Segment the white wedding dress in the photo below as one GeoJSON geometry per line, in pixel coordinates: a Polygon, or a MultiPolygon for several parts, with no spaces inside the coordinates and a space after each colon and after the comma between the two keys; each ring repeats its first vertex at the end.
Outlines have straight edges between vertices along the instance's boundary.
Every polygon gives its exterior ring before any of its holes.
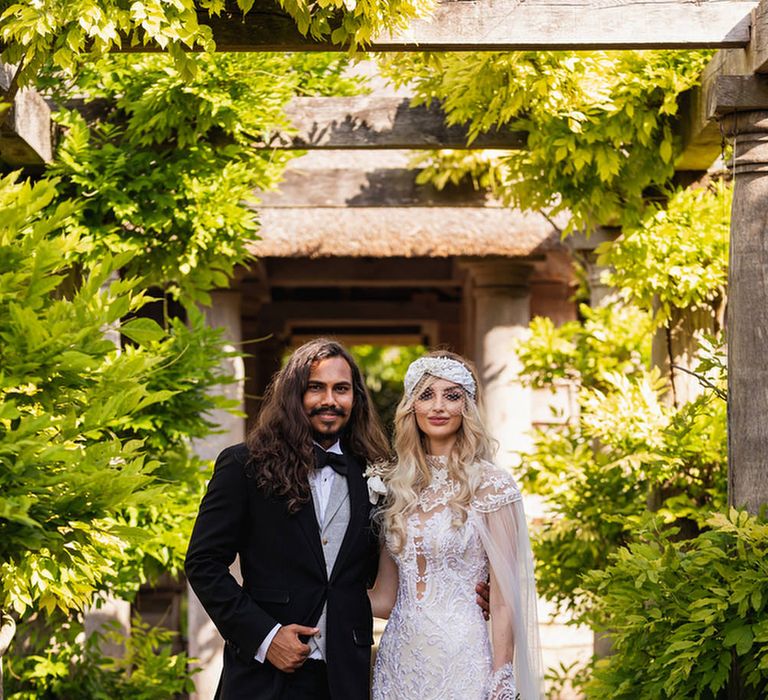
{"type": "Polygon", "coordinates": [[[540,664],[532,563],[521,495],[511,476],[487,463],[475,465],[478,487],[466,521],[458,525],[448,503],[458,488],[440,462],[432,462],[432,483],[420,494],[418,510],[408,518],[405,547],[398,554],[388,550],[397,564],[399,576],[397,597],[379,646],[374,670],[372,700],[540,700],[540,664]],[[486,580],[491,569],[491,630],[476,602],[475,584],[486,580]],[[493,671],[493,658],[501,659],[497,672],[493,671]]]}

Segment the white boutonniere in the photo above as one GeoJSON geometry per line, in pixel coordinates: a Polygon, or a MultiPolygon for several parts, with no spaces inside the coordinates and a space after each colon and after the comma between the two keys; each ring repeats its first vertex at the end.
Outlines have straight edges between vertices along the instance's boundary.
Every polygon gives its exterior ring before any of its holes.
{"type": "Polygon", "coordinates": [[[365,471],[364,475],[367,481],[368,494],[370,503],[374,505],[378,504],[382,497],[386,496],[387,490],[386,484],[383,478],[385,462],[378,462],[369,465],[365,471]]]}

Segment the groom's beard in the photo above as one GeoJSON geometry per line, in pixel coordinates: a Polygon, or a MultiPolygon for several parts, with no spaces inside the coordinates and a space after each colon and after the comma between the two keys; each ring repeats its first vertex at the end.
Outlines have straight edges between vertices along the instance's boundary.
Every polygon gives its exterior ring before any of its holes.
{"type": "MultiPolygon", "coordinates": [[[[336,442],[344,432],[347,424],[346,420],[339,430],[332,432],[320,432],[313,429],[313,439],[320,444],[327,443],[332,444],[336,442]]],[[[347,413],[341,408],[337,406],[318,406],[309,413],[310,417],[323,413],[330,413],[337,416],[346,417],[347,413]]]]}
{"type": "Polygon", "coordinates": [[[317,431],[313,431],[313,440],[319,444],[327,443],[332,446],[344,433],[346,425],[337,431],[328,433],[321,433],[317,431]]]}

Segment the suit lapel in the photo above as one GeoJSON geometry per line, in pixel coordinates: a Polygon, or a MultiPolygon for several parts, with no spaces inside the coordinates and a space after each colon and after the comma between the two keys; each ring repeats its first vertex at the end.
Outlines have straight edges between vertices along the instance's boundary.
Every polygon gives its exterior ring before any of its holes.
{"type": "Polygon", "coordinates": [[[326,572],[325,560],[320,539],[320,529],[314,505],[314,496],[294,515],[307,541],[309,548],[314,556],[319,566],[324,573],[326,572]]]}
{"type": "Polygon", "coordinates": [[[365,526],[368,511],[365,506],[367,497],[365,480],[363,476],[361,463],[351,455],[347,455],[347,461],[349,466],[347,480],[350,503],[350,514],[349,523],[343,539],[330,576],[331,580],[336,576],[336,572],[344,565],[344,560],[348,555],[356,539],[362,532],[365,526]]]}

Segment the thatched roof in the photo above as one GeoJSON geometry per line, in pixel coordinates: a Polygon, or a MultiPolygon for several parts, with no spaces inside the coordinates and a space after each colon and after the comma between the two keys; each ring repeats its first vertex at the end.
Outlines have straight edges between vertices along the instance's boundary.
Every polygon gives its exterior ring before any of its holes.
{"type": "Polygon", "coordinates": [[[439,207],[318,208],[276,209],[266,208],[259,212],[262,240],[252,243],[251,250],[257,257],[394,257],[502,256],[517,257],[541,253],[559,246],[559,233],[543,215],[501,208],[439,207]]]}

